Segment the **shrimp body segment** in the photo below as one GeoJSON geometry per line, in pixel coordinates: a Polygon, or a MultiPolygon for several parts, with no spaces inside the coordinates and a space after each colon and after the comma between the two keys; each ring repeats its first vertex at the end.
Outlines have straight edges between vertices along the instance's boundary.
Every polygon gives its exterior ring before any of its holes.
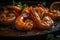
{"type": "Polygon", "coordinates": [[[31,30],[33,27],[33,21],[28,19],[24,21],[23,21],[25,17],[29,17],[25,15],[27,14],[20,14],[22,15],[18,16],[15,23],[16,23],[16,28],[19,30],[31,30]]]}
{"type": "Polygon", "coordinates": [[[41,19],[36,11],[31,7],[30,6],[29,10],[31,13],[30,12],[31,17],[36,25],[37,25],[37,28],[43,30],[51,28],[54,23],[52,19],[51,18],[47,16],[42,19],[41,19]]]}

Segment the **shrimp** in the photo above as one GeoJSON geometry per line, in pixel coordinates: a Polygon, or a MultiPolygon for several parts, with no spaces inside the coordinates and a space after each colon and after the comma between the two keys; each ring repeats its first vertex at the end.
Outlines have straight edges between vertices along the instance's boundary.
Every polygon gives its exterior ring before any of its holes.
{"type": "Polygon", "coordinates": [[[54,20],[56,20],[58,14],[56,13],[46,12],[45,14],[52,18],[54,20]]]}
{"type": "Polygon", "coordinates": [[[38,12],[38,13],[40,17],[41,17],[46,14],[46,15],[50,17],[54,20],[56,20],[58,14],[53,12],[53,13],[48,11],[48,10],[42,8],[42,7],[38,7],[34,9],[38,12]]]}
{"type": "Polygon", "coordinates": [[[27,19],[24,21],[25,18],[29,16],[26,15],[26,13],[25,13],[21,14],[21,15],[17,17],[15,24],[16,24],[16,29],[19,30],[32,30],[33,26],[33,21],[28,19],[27,19]]]}
{"type": "Polygon", "coordinates": [[[47,9],[42,6],[43,5],[38,4],[37,8],[34,9],[37,10],[39,15],[41,15],[42,12],[42,15],[45,14],[50,17],[54,20],[60,20],[60,12],[55,10],[56,11],[51,12],[47,9]],[[40,13],[39,14],[39,12],[40,12],[40,13]]]}
{"type": "MultiPolygon", "coordinates": [[[[56,12],[52,11],[54,12],[46,12],[45,14],[52,18],[54,20],[60,20],[60,12],[56,12]]],[[[47,10],[46,9],[46,11],[47,11],[47,10]]]]}
{"type": "Polygon", "coordinates": [[[42,19],[41,19],[36,11],[31,7],[29,8],[30,14],[29,12],[31,19],[32,17],[33,22],[35,23],[37,28],[41,30],[45,30],[51,28],[52,28],[52,27],[54,23],[54,22],[51,18],[47,16],[42,19]]]}
{"type": "Polygon", "coordinates": [[[44,9],[40,7],[36,7],[33,9],[35,9],[38,14],[39,14],[40,18],[42,18],[44,14],[44,9]]]}
{"type": "Polygon", "coordinates": [[[3,24],[8,25],[12,23],[12,21],[13,23],[16,18],[15,14],[11,13],[7,14],[2,13],[0,16],[0,24],[3,24]]]}
{"type": "Polygon", "coordinates": [[[3,7],[4,9],[5,14],[6,13],[9,12],[14,12],[16,16],[20,15],[21,11],[20,13],[21,8],[17,6],[7,6],[3,7]]]}
{"type": "Polygon", "coordinates": [[[10,11],[10,9],[13,10],[17,11],[17,12],[21,10],[21,8],[17,6],[5,6],[4,9],[8,8],[10,11]]]}

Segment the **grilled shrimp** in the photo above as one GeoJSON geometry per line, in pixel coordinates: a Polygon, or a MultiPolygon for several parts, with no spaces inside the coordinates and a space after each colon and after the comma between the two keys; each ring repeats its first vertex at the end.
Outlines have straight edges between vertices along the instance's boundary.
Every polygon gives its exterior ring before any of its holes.
{"type": "Polygon", "coordinates": [[[54,20],[58,20],[56,19],[58,14],[56,13],[48,12],[44,13],[53,19],[54,20]]]}
{"type": "Polygon", "coordinates": [[[45,14],[50,17],[54,20],[60,20],[60,12],[55,10],[52,12],[48,11],[50,10],[43,7],[43,6],[39,4],[35,9],[38,13],[40,16],[42,12],[42,14],[45,14]],[[41,13],[39,13],[39,12],[40,12],[41,13]]]}
{"type": "Polygon", "coordinates": [[[9,10],[13,10],[17,11],[17,12],[21,10],[21,8],[17,6],[5,6],[4,9],[8,8],[9,10]]]}
{"type": "Polygon", "coordinates": [[[17,17],[21,12],[20,13],[21,8],[17,6],[6,6],[2,8],[4,8],[4,11],[5,13],[10,12],[14,12],[17,17]]]}
{"type": "Polygon", "coordinates": [[[44,9],[40,7],[36,7],[33,9],[35,9],[38,14],[39,14],[40,18],[42,18],[44,14],[44,9]]]}
{"type": "Polygon", "coordinates": [[[15,14],[11,13],[7,14],[2,13],[1,15],[0,13],[0,24],[3,24],[8,25],[12,23],[12,21],[13,23],[16,18],[15,14]]]}
{"type": "Polygon", "coordinates": [[[47,10],[42,8],[42,7],[39,7],[35,8],[35,9],[41,18],[44,14],[45,14],[50,17],[54,20],[56,20],[58,14],[54,12],[50,12],[47,10]]]}
{"type": "Polygon", "coordinates": [[[47,16],[42,19],[41,19],[36,11],[31,7],[29,9],[30,13],[28,13],[32,16],[30,16],[35,24],[36,24],[36,27],[41,30],[43,30],[47,29],[52,28],[52,27],[54,23],[52,19],[51,18],[47,16]]]}
{"type": "Polygon", "coordinates": [[[48,12],[50,11],[45,10],[46,13],[45,14],[52,18],[54,20],[60,20],[60,12],[58,11],[48,12]]]}
{"type": "Polygon", "coordinates": [[[29,19],[27,17],[29,16],[26,15],[26,13],[21,14],[20,16],[18,16],[15,23],[16,24],[16,28],[17,30],[32,30],[33,27],[33,21],[29,19]],[[26,20],[24,20],[25,18],[26,20]],[[27,19],[26,18],[27,18],[27,19]]]}

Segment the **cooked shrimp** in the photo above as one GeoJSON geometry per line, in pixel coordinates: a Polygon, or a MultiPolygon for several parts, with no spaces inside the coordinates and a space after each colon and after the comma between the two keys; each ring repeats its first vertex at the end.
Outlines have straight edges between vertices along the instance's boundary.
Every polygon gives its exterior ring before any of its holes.
{"type": "MultiPolygon", "coordinates": [[[[26,14],[27,13],[25,13],[21,14],[21,15],[17,17],[15,24],[16,24],[16,29],[19,30],[31,30],[33,27],[33,21],[31,20],[25,20],[24,22],[24,18],[28,17],[26,14]]],[[[29,18],[27,18],[27,19],[28,19],[29,18]]]]}
{"type": "Polygon", "coordinates": [[[34,9],[37,10],[39,15],[41,15],[41,13],[45,14],[50,17],[54,20],[60,20],[60,12],[59,11],[57,12],[56,10],[52,12],[51,12],[47,9],[42,6],[43,5],[38,4],[37,8],[34,9]],[[39,14],[39,12],[40,12],[40,13],[39,14]]]}
{"type": "Polygon", "coordinates": [[[44,9],[40,7],[36,7],[33,9],[35,9],[38,14],[39,14],[39,15],[41,19],[44,14],[44,9]]]}
{"type": "Polygon", "coordinates": [[[3,24],[8,25],[12,23],[12,21],[13,23],[16,18],[15,14],[11,13],[7,14],[2,13],[0,16],[0,24],[3,24]]]}
{"type": "Polygon", "coordinates": [[[41,8],[43,7],[39,7],[35,9],[35,11],[36,9],[40,17],[41,17],[45,14],[50,17],[54,20],[56,20],[58,14],[56,13],[49,12],[48,10],[41,8]]]}
{"type": "Polygon", "coordinates": [[[57,12],[46,12],[45,14],[52,18],[53,20],[57,20],[58,14],[57,12]]]}
{"type": "Polygon", "coordinates": [[[45,9],[45,14],[52,18],[54,20],[60,20],[60,12],[58,12],[56,11],[57,12],[52,11],[54,12],[50,12],[46,10],[45,9]]]}
{"type": "Polygon", "coordinates": [[[5,6],[4,9],[6,9],[6,8],[10,10],[14,10],[18,12],[19,10],[20,12],[21,8],[17,6],[5,6]]]}
{"type": "Polygon", "coordinates": [[[60,20],[60,11],[59,10],[56,10],[52,12],[57,14],[57,16],[56,20],[60,20]]]}
{"type": "Polygon", "coordinates": [[[30,13],[28,14],[30,14],[32,19],[36,25],[38,29],[43,30],[47,29],[52,28],[53,24],[54,24],[53,20],[49,17],[47,16],[42,19],[41,20],[37,12],[31,7],[29,9],[30,13]]]}
{"type": "Polygon", "coordinates": [[[4,6],[4,11],[5,13],[10,12],[14,12],[16,16],[20,15],[21,11],[20,13],[21,8],[17,6],[6,6],[5,8],[4,6]]]}

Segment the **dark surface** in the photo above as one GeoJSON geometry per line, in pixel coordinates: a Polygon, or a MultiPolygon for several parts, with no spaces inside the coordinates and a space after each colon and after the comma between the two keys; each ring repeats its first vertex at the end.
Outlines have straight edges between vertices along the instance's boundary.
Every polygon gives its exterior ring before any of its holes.
{"type": "Polygon", "coordinates": [[[3,38],[7,40],[10,40],[8,39],[13,40],[46,40],[46,35],[42,36],[41,36],[37,35],[39,36],[35,36],[23,37],[0,37],[0,39],[4,40],[3,39],[3,38]]]}

